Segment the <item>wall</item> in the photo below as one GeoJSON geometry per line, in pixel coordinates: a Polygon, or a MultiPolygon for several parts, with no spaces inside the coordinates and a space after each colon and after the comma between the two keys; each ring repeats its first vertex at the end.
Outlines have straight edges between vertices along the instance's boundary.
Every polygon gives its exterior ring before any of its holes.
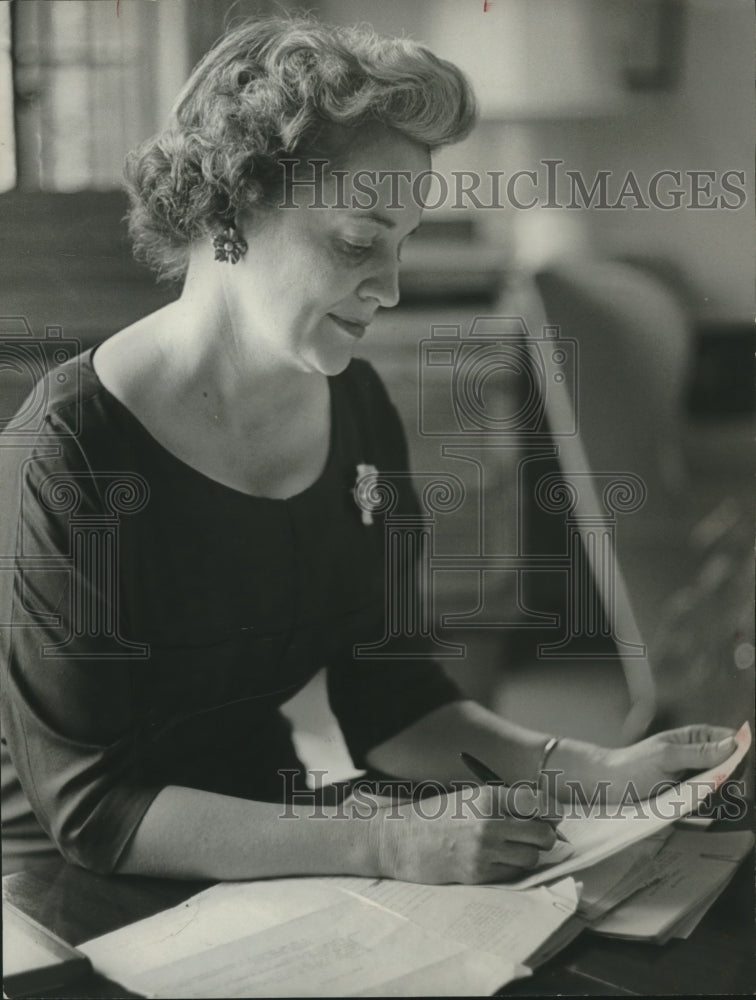
{"type": "Polygon", "coordinates": [[[754,243],[753,214],[753,83],[754,79],[753,8],[747,0],[686,0],[680,84],[674,89],[627,94],[624,112],[597,121],[533,127],[534,150],[540,155],[559,155],[591,176],[605,168],[620,178],[631,168],[639,178],[649,178],[658,170],[710,170],[718,176],[729,170],[743,171],[749,200],[737,211],[708,209],[591,211],[590,224],[598,248],[609,254],[628,253],[658,256],[678,265],[691,287],[695,317],[752,320],[754,243]]]}
{"type": "Polygon", "coordinates": [[[664,4],[643,0],[619,5],[612,0],[497,0],[484,15],[483,4],[435,0],[420,4],[339,0],[322,0],[314,9],[328,20],[344,23],[367,19],[379,30],[406,34],[428,43],[440,54],[456,60],[472,75],[485,117],[468,141],[436,155],[437,167],[448,174],[451,170],[537,170],[544,197],[542,158],[563,159],[563,169],[579,170],[589,185],[598,170],[609,170],[615,192],[630,169],[644,187],[659,170],[744,172],[747,200],[739,210],[682,208],[669,211],[658,208],[520,211],[512,208],[472,211],[482,237],[505,247],[514,265],[536,266],[557,256],[592,253],[598,256],[643,255],[687,287],[693,320],[751,321],[753,310],[753,91],[754,69],[752,5],[746,0],[670,0],[666,8],[678,33],[660,60],[670,74],[669,86],[634,90],[628,84],[627,71],[653,67],[657,37],[655,16],[664,12],[664,4]]]}

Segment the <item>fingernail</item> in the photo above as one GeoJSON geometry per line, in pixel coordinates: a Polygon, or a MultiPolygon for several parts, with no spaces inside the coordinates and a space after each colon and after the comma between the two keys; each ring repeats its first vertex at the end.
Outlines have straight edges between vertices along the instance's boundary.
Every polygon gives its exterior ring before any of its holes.
{"type": "Polygon", "coordinates": [[[734,737],[727,737],[720,741],[716,745],[717,749],[722,749],[729,748],[734,749],[735,743],[734,737]]]}

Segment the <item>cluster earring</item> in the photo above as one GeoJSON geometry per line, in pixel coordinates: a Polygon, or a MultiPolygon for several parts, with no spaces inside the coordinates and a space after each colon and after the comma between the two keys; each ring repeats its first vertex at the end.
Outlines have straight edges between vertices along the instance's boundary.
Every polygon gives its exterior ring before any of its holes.
{"type": "Polygon", "coordinates": [[[214,236],[212,241],[215,252],[215,260],[234,264],[238,262],[248,249],[248,245],[236,228],[234,224],[229,223],[220,233],[214,236]]]}

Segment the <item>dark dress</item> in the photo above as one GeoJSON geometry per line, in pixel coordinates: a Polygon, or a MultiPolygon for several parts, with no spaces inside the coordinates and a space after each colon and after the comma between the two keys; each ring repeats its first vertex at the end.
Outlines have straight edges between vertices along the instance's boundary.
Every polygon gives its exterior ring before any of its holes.
{"type": "MultiPolygon", "coordinates": [[[[329,458],[317,482],[286,501],[254,497],[209,479],[169,453],[99,381],[89,352],[48,376],[45,418],[36,437],[20,439],[6,433],[0,440],[3,524],[0,556],[17,556],[15,570],[0,573],[2,630],[2,717],[4,738],[22,788],[40,824],[68,860],[102,872],[111,871],[152,799],[168,783],[275,802],[283,796],[280,768],[299,768],[287,722],[277,709],[326,665],[329,697],[356,766],[365,766],[366,752],[435,708],[461,696],[437,664],[424,660],[365,660],[353,657],[353,646],[381,639],[384,627],[384,534],[381,516],[365,525],[353,493],[359,462],[386,472],[407,470],[406,446],[399,418],[374,370],[364,361],[353,361],[344,373],[329,379],[332,418],[329,458]]],[[[413,513],[417,501],[407,485],[400,488],[399,511],[413,513]]],[[[10,820],[21,830],[25,818],[17,805],[10,820]]]]}

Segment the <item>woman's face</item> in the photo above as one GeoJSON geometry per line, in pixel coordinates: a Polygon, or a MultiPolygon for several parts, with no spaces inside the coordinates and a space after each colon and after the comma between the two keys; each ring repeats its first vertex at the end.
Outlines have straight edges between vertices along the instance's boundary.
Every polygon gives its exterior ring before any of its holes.
{"type": "MultiPolygon", "coordinates": [[[[291,206],[239,220],[249,250],[237,265],[222,264],[227,299],[238,348],[251,358],[285,363],[301,370],[332,375],[344,370],[379,306],[390,307],[398,302],[398,271],[401,246],[420,221],[422,207],[412,195],[414,178],[431,165],[427,149],[389,131],[376,129],[370,141],[351,154],[338,178],[325,173],[321,198],[328,207],[314,208],[315,192],[312,184],[294,187],[289,199],[291,206]],[[368,177],[358,171],[377,172],[368,177]]],[[[310,165],[298,166],[294,178],[312,180],[310,165]]]]}

